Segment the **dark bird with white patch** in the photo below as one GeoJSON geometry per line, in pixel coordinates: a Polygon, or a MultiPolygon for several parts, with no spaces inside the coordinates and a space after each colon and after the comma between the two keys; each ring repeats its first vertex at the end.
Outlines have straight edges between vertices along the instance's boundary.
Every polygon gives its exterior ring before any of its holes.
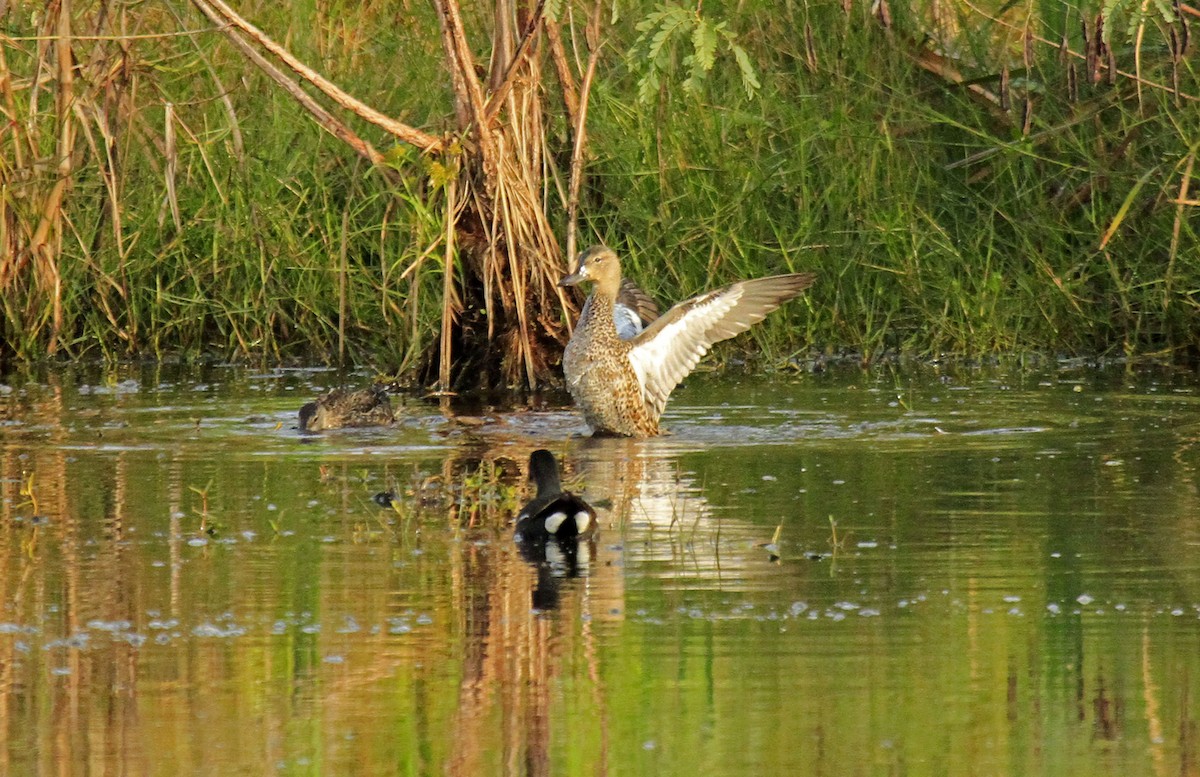
{"type": "Polygon", "coordinates": [[[552,453],[544,449],[539,449],[530,454],[529,479],[536,484],[537,492],[535,497],[521,509],[517,517],[515,536],[518,542],[544,542],[552,538],[561,540],[585,538],[591,535],[595,528],[596,516],[594,509],[578,496],[563,490],[560,483],[558,465],[552,453]]]}

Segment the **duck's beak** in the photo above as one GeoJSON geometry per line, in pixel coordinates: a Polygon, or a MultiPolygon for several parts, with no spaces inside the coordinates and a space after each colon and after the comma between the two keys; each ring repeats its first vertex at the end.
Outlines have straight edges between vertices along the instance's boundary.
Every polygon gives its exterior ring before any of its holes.
{"type": "Polygon", "coordinates": [[[558,282],[559,287],[575,286],[588,278],[583,268],[571,274],[562,277],[558,282]]]}

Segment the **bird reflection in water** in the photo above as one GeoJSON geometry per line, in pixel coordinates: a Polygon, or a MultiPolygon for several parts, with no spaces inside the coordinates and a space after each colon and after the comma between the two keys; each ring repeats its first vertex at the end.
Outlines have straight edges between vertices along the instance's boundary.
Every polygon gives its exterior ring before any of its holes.
{"type": "Polygon", "coordinates": [[[591,562],[594,555],[594,544],[589,540],[553,539],[543,542],[518,539],[517,545],[522,559],[536,569],[537,582],[532,591],[531,600],[533,609],[540,611],[549,611],[557,609],[560,601],[560,588],[570,580],[589,576],[591,562]]]}
{"type": "Polygon", "coordinates": [[[538,610],[552,610],[558,606],[559,586],[562,580],[584,576],[593,553],[590,541],[596,526],[596,512],[586,501],[561,487],[558,465],[550,451],[541,448],[531,454],[529,464],[529,480],[536,485],[536,496],[519,511],[514,535],[523,559],[536,567],[539,581],[532,593],[533,607],[538,610]]]}

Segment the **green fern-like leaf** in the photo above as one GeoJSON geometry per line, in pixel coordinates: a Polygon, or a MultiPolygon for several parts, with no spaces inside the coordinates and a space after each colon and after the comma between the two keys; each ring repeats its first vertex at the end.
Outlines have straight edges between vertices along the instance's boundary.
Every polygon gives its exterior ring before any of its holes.
{"type": "Polygon", "coordinates": [[[1101,9],[1101,16],[1105,21],[1105,38],[1106,41],[1112,27],[1107,23],[1121,13],[1125,7],[1126,9],[1130,4],[1129,0],[1104,0],[1101,9]]]}
{"type": "Polygon", "coordinates": [[[693,94],[699,92],[707,75],[706,71],[701,66],[701,64],[695,55],[687,55],[683,61],[684,67],[688,68],[689,72],[689,76],[683,83],[683,88],[688,92],[693,94]]]}
{"type": "Polygon", "coordinates": [[[733,52],[740,71],[744,88],[748,97],[753,98],[761,86],[747,52],[740,45],[731,42],[730,47],[733,52]]]}
{"type": "Polygon", "coordinates": [[[1164,22],[1168,24],[1173,24],[1176,20],[1176,15],[1174,5],[1168,0],[1154,0],[1154,4],[1164,22]]]}
{"type": "Polygon", "coordinates": [[[649,53],[649,60],[665,65],[668,53],[667,44],[678,34],[687,35],[694,18],[681,8],[674,8],[667,11],[664,15],[658,30],[651,38],[649,53]]]}
{"type": "Polygon", "coordinates": [[[718,40],[717,30],[709,20],[701,18],[696,24],[692,33],[693,52],[695,60],[693,70],[698,68],[707,73],[713,68],[718,40]]]}
{"type": "Polygon", "coordinates": [[[665,2],[635,25],[640,34],[631,50],[631,56],[639,58],[645,70],[638,82],[638,100],[643,103],[654,98],[665,78],[678,77],[674,71],[677,63],[681,64],[687,75],[681,85],[686,92],[695,93],[701,90],[715,65],[718,54],[727,46],[737,61],[744,88],[751,98],[761,86],[747,52],[735,42],[736,36],[728,30],[726,21],[716,22],[702,16],[692,8],[665,2]],[[678,50],[688,45],[683,40],[690,42],[690,50],[680,60],[675,57],[683,53],[678,50]]]}
{"type": "MultiPolygon", "coordinates": [[[[1101,9],[1101,15],[1104,21],[1103,40],[1110,45],[1114,35],[1131,42],[1135,39],[1138,29],[1146,23],[1151,11],[1150,4],[1143,5],[1142,0],[1104,0],[1101,9]]],[[[1169,0],[1152,0],[1153,10],[1168,24],[1174,23],[1176,19],[1174,7],[1169,0]]]]}
{"type": "Polygon", "coordinates": [[[638,83],[638,91],[637,100],[641,103],[649,103],[658,91],[660,85],[658,69],[652,65],[638,83]]]}
{"type": "Polygon", "coordinates": [[[653,12],[636,24],[636,29],[642,34],[639,38],[635,46],[642,44],[650,31],[657,27],[666,13],[659,11],[653,12]]]}

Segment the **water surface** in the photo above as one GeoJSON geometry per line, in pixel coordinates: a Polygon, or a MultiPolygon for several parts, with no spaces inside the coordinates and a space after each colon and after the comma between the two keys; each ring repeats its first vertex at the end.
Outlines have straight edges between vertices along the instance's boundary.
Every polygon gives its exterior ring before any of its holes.
{"type": "Polygon", "coordinates": [[[1176,775],[1200,771],[1200,529],[1197,484],[1200,396],[1193,376],[1162,371],[1139,373],[1062,365],[1035,370],[833,372],[750,379],[696,377],[677,392],[663,421],[673,434],[649,441],[591,440],[571,410],[540,398],[517,410],[472,409],[464,421],[411,397],[396,428],[301,435],[294,411],[338,378],[325,371],[123,366],[9,378],[0,388],[0,773],[253,774],[701,774],[1176,775]],[[603,530],[593,543],[532,559],[512,542],[510,516],[528,495],[522,478],[528,454],[547,446],[565,463],[567,484],[599,504],[603,530]],[[381,509],[372,496],[389,489],[401,496],[395,508],[381,509]]]}

